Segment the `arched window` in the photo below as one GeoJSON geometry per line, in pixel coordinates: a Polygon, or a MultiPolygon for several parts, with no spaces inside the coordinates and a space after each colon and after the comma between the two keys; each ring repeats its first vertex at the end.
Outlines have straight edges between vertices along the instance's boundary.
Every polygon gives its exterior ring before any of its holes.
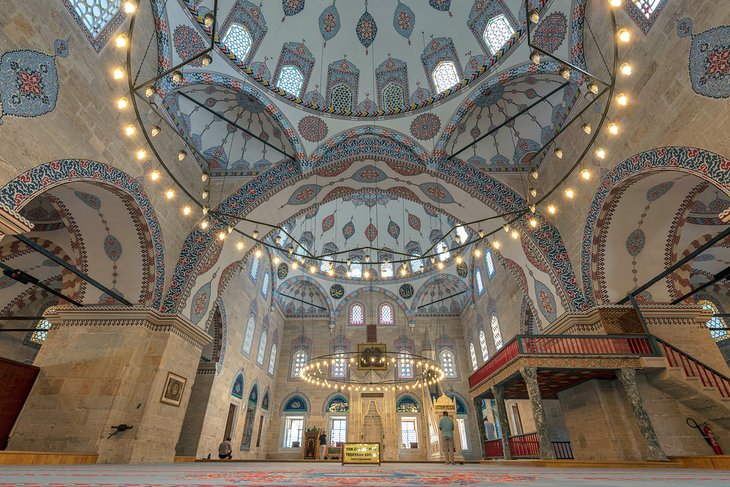
{"type": "Polygon", "coordinates": [[[487,344],[486,336],[484,331],[480,329],[479,336],[479,341],[481,349],[482,356],[484,361],[488,361],[489,355],[487,344]]]}
{"type": "Polygon", "coordinates": [[[277,82],[277,86],[293,96],[298,97],[300,94],[304,81],[304,76],[298,68],[292,65],[286,65],[281,70],[277,82]]]}
{"type": "Polygon", "coordinates": [[[514,35],[514,30],[505,15],[501,14],[494,17],[488,21],[483,34],[484,41],[489,48],[492,54],[496,54],[509,40],[514,35]]]}
{"type": "Polygon", "coordinates": [[[491,251],[488,248],[485,252],[485,261],[488,277],[491,281],[495,273],[495,268],[491,251]]]}
{"type": "Polygon", "coordinates": [[[336,110],[351,110],[352,108],[353,96],[352,92],[346,85],[342,84],[338,84],[332,88],[331,95],[330,94],[331,100],[330,100],[332,107],[336,110]]]}
{"type": "Polygon", "coordinates": [[[379,308],[379,325],[394,325],[394,309],[392,305],[388,303],[382,303],[379,308]]]}
{"type": "Polygon", "coordinates": [[[365,325],[365,309],[363,305],[359,303],[355,303],[350,307],[349,318],[349,325],[365,325]]]}
{"type": "Polygon", "coordinates": [[[356,278],[361,278],[362,276],[362,265],[358,259],[352,259],[351,263],[350,264],[350,269],[351,277],[356,278]]]}
{"type": "Polygon", "coordinates": [[[469,347],[470,356],[472,367],[473,370],[476,371],[478,367],[478,362],[475,350],[474,344],[470,342],[469,347]]]}
{"type": "Polygon", "coordinates": [[[292,359],[291,378],[299,378],[301,371],[308,360],[308,353],[305,349],[300,349],[295,352],[292,359]]]}
{"type": "Polygon", "coordinates": [[[458,238],[458,243],[462,244],[466,243],[469,239],[469,235],[466,229],[462,226],[458,226],[455,231],[456,234],[458,238]]]}
{"type": "Polygon", "coordinates": [[[481,270],[477,267],[475,271],[475,283],[478,295],[480,296],[483,294],[484,290],[484,286],[482,278],[481,270]]]}
{"type": "Polygon", "coordinates": [[[94,39],[98,37],[119,11],[120,7],[120,0],[70,0],[73,9],[79,17],[83,24],[94,39]]]}
{"type": "Polygon", "coordinates": [[[399,378],[404,379],[409,379],[414,377],[413,360],[409,351],[403,349],[398,356],[398,374],[399,378]]]}
{"type": "MultiPolygon", "coordinates": [[[[728,336],[727,330],[717,330],[714,328],[726,328],[726,322],[720,317],[713,317],[705,323],[710,330],[711,335],[716,341],[725,340],[728,336]]],[[[707,299],[701,299],[696,303],[706,310],[714,314],[718,314],[720,309],[711,301],[707,299]]]]}
{"type": "Polygon", "coordinates": [[[244,337],[243,346],[243,352],[248,355],[250,352],[252,345],[253,338],[255,329],[255,316],[250,316],[248,320],[244,337]]]}
{"type": "Polygon", "coordinates": [[[449,349],[443,349],[439,355],[439,361],[444,372],[446,378],[456,378],[457,374],[456,373],[455,354],[449,349]]]}
{"type": "Polygon", "coordinates": [[[503,342],[500,329],[498,320],[496,316],[492,316],[491,320],[491,324],[493,335],[494,344],[496,349],[498,350],[503,347],[503,342]]]}
{"type": "Polygon", "coordinates": [[[335,378],[342,378],[346,377],[346,370],[347,362],[345,357],[343,354],[347,351],[341,348],[337,348],[335,352],[335,358],[333,364],[331,368],[331,376],[335,378]]]}
{"type": "Polygon", "coordinates": [[[410,260],[411,273],[415,273],[421,271],[424,266],[423,259],[412,259],[414,260],[410,260]]]}
{"type": "Polygon", "coordinates": [[[255,256],[250,268],[249,276],[254,283],[257,279],[258,272],[259,268],[259,264],[260,258],[255,256]]]}
{"type": "Polygon", "coordinates": [[[245,62],[248,54],[252,46],[253,42],[251,35],[246,27],[237,23],[233,23],[228,29],[222,41],[227,48],[234,53],[237,59],[242,62],[245,62]]]}
{"type": "Polygon", "coordinates": [[[440,61],[431,74],[435,86],[438,93],[440,93],[454,86],[460,82],[457,69],[455,65],[452,61],[440,61]]]}
{"type": "Polygon", "coordinates": [[[51,326],[51,324],[48,320],[44,319],[40,319],[36,324],[33,332],[30,337],[30,341],[38,345],[42,345],[45,340],[47,336],[47,333],[51,326]]]}
{"type": "Polygon", "coordinates": [[[320,262],[320,272],[325,273],[329,271],[333,259],[332,256],[327,255],[329,256],[324,256],[320,262]]]}
{"type": "Polygon", "coordinates": [[[272,376],[274,371],[276,360],[277,348],[276,344],[272,344],[268,368],[268,373],[272,376]]]}
{"type": "Polygon", "coordinates": [[[395,83],[388,84],[383,91],[382,96],[385,110],[391,110],[402,109],[405,104],[405,99],[403,87],[395,83]]]}
{"type": "Polygon", "coordinates": [[[267,298],[270,282],[270,273],[266,272],[263,279],[261,293],[264,298],[267,298]]]}
{"type": "Polygon", "coordinates": [[[256,361],[258,365],[263,365],[264,361],[265,353],[265,348],[267,344],[268,337],[268,333],[266,329],[264,329],[261,334],[257,357],[256,361]]]}
{"type": "Polygon", "coordinates": [[[663,0],[632,0],[633,2],[640,10],[647,19],[651,18],[652,14],[657,10],[663,0]]]}
{"type": "Polygon", "coordinates": [[[394,276],[394,271],[392,262],[384,262],[380,264],[381,276],[383,278],[390,278],[394,276]]]}
{"type": "Polygon", "coordinates": [[[440,261],[444,261],[448,259],[450,256],[450,252],[448,247],[446,243],[442,241],[437,244],[436,248],[436,252],[438,253],[440,261]]]}

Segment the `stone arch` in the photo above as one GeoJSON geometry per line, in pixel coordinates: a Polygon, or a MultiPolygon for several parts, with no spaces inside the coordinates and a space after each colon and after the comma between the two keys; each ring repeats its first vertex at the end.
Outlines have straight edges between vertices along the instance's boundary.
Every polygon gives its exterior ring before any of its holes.
{"type": "Polygon", "coordinates": [[[431,276],[423,283],[415,294],[411,303],[410,313],[414,316],[418,314],[418,310],[425,293],[434,285],[441,281],[445,281],[455,286],[466,294],[465,301],[462,306],[462,309],[473,302],[473,295],[471,287],[463,280],[453,275],[444,273],[431,276]]]}
{"type": "Polygon", "coordinates": [[[405,302],[397,295],[391,291],[383,287],[377,286],[368,286],[366,287],[360,287],[341,300],[334,312],[335,319],[340,316],[343,311],[346,312],[349,310],[350,304],[357,300],[360,295],[365,292],[372,292],[379,293],[393,300],[404,313],[410,325],[412,321],[412,315],[405,302]]]}
{"type": "Polygon", "coordinates": [[[303,283],[314,286],[321,296],[322,301],[326,306],[326,314],[330,320],[330,324],[334,323],[335,314],[333,304],[328,292],[327,292],[319,281],[308,276],[304,275],[305,276],[295,276],[286,280],[279,285],[274,292],[277,297],[276,302],[281,305],[281,301],[277,298],[282,294],[303,283]]]}

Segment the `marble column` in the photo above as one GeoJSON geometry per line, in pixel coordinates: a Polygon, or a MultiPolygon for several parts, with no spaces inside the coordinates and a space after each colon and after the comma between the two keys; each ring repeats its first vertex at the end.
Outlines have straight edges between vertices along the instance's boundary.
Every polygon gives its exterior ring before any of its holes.
{"type": "Polygon", "coordinates": [[[549,429],[540,392],[537,376],[537,369],[533,367],[524,367],[520,369],[520,373],[525,381],[526,387],[531,404],[536,428],[540,446],[540,458],[546,460],[554,460],[556,457],[550,437],[549,429]]]}
{"type": "Polygon", "coordinates": [[[636,370],[629,368],[617,369],[617,375],[632,406],[637,422],[640,431],[646,442],[649,454],[647,459],[650,461],[668,461],[667,457],[660,444],[652,424],[648,413],[641,398],[636,381],[636,370]]]}
{"type": "Polygon", "coordinates": [[[473,399],[474,406],[476,415],[478,431],[480,440],[480,447],[482,451],[482,458],[486,457],[485,456],[484,447],[484,443],[487,439],[486,432],[484,424],[484,417],[482,411],[482,407],[483,399],[478,397],[477,397],[473,399]]]}
{"type": "Polygon", "coordinates": [[[497,405],[497,413],[501,431],[502,433],[502,439],[504,459],[508,460],[512,459],[509,442],[510,433],[510,429],[504,398],[503,387],[498,385],[492,387],[491,390],[497,405]]]}

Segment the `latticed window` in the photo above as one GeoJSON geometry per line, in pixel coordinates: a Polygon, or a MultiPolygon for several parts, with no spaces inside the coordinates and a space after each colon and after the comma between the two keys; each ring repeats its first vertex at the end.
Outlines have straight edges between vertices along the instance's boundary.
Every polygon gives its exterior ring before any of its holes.
{"type": "Polygon", "coordinates": [[[292,362],[291,377],[295,378],[299,377],[302,370],[308,360],[308,354],[306,350],[301,349],[296,351],[293,357],[292,362]]]}
{"type": "Polygon", "coordinates": [[[264,360],[265,356],[265,348],[267,343],[268,337],[267,330],[264,329],[261,334],[257,357],[256,361],[258,365],[263,365],[264,360]]]}
{"type": "Polygon", "coordinates": [[[472,367],[473,370],[476,371],[478,367],[478,362],[475,350],[474,344],[470,342],[469,347],[470,356],[472,367]]]}
{"type": "Polygon", "coordinates": [[[485,253],[485,262],[488,276],[490,280],[494,276],[495,272],[495,268],[491,251],[488,248],[485,253]]]}
{"type": "Polygon", "coordinates": [[[475,284],[477,289],[478,295],[482,295],[484,290],[484,286],[482,278],[482,276],[480,268],[477,268],[475,272],[475,284]]]}
{"type": "Polygon", "coordinates": [[[97,37],[114,17],[119,10],[120,6],[120,0],[69,0],[78,16],[79,15],[84,25],[89,31],[94,39],[97,37]]]}
{"type": "Polygon", "coordinates": [[[277,348],[276,344],[272,344],[268,369],[268,373],[272,376],[274,371],[276,360],[277,348]]]}
{"type": "Polygon", "coordinates": [[[336,110],[350,110],[352,107],[353,95],[351,90],[346,86],[342,84],[337,84],[331,91],[330,99],[332,107],[336,110]]]}
{"type": "Polygon", "coordinates": [[[334,259],[330,256],[324,256],[320,262],[320,272],[321,272],[325,273],[329,271],[331,264],[332,266],[331,261],[334,259]]]}
{"type": "Polygon", "coordinates": [[[399,378],[404,379],[409,379],[414,377],[413,360],[410,353],[406,350],[404,350],[399,353],[398,358],[398,374],[399,378]]]}
{"type": "Polygon", "coordinates": [[[493,55],[495,53],[504,46],[514,34],[514,30],[505,15],[501,14],[489,20],[485,29],[483,36],[484,40],[493,55]]]}
{"type": "Polygon", "coordinates": [[[662,0],[633,0],[633,2],[640,10],[644,16],[648,19],[650,19],[652,15],[656,10],[659,6],[662,0]]]}
{"type": "Polygon", "coordinates": [[[441,61],[432,72],[432,78],[438,94],[450,88],[459,83],[459,78],[456,66],[452,61],[441,61]]]}
{"type": "Polygon", "coordinates": [[[442,241],[438,243],[436,247],[436,251],[439,255],[439,261],[443,261],[447,260],[450,256],[450,252],[448,247],[446,243],[442,241]]]}
{"type": "Polygon", "coordinates": [[[261,288],[262,295],[265,299],[268,295],[268,290],[270,283],[270,275],[267,271],[264,276],[262,284],[262,290],[261,288]]]}
{"type": "Polygon", "coordinates": [[[453,352],[449,349],[445,349],[440,352],[439,357],[439,361],[444,372],[447,378],[455,378],[456,374],[455,357],[453,352]]]}
{"type": "Polygon", "coordinates": [[[351,277],[356,278],[361,278],[362,276],[362,265],[358,260],[354,259],[353,259],[351,263],[349,268],[351,275],[351,277]]]}
{"type": "Polygon", "coordinates": [[[47,336],[47,333],[51,326],[51,323],[45,319],[41,319],[36,323],[34,331],[31,335],[30,340],[34,343],[41,345],[45,340],[47,336]]]}
{"type": "Polygon", "coordinates": [[[251,349],[255,328],[255,319],[252,315],[248,321],[244,337],[243,348],[244,353],[249,354],[251,349]]]}
{"type": "Polygon", "coordinates": [[[479,341],[481,349],[482,356],[484,361],[488,360],[489,356],[489,352],[488,351],[486,335],[484,331],[480,329],[479,336],[479,341]]]}
{"type": "Polygon", "coordinates": [[[496,316],[492,316],[491,320],[491,324],[493,336],[495,347],[498,351],[503,345],[503,342],[500,329],[498,320],[496,316]]]}
{"type": "Polygon", "coordinates": [[[229,50],[233,52],[240,62],[245,60],[251,48],[253,43],[251,35],[246,27],[236,23],[235,23],[230,26],[223,39],[223,43],[229,50]]]}
{"type": "Polygon", "coordinates": [[[405,105],[405,100],[403,87],[395,83],[391,83],[384,88],[382,96],[385,110],[395,110],[401,108],[405,105]]]}
{"type": "Polygon", "coordinates": [[[336,417],[331,419],[330,443],[337,445],[338,444],[347,442],[347,419],[343,417],[336,417]]]}
{"type": "MultiPolygon", "coordinates": [[[[706,322],[706,326],[710,329],[711,336],[717,341],[726,339],[728,336],[727,330],[721,330],[717,328],[726,328],[727,326],[724,320],[720,317],[715,316],[706,322]]],[[[715,304],[711,301],[706,299],[702,299],[697,302],[702,308],[715,314],[719,314],[719,310],[715,304]]]]}
{"type": "Polygon", "coordinates": [[[419,272],[424,266],[423,259],[414,259],[410,261],[410,262],[411,271],[414,273],[419,272]]]}
{"type": "Polygon", "coordinates": [[[393,264],[390,262],[385,263],[385,262],[380,264],[380,266],[381,274],[382,278],[390,278],[394,276],[394,273],[393,264]]]}
{"type": "Polygon", "coordinates": [[[349,325],[363,325],[365,322],[365,310],[363,305],[359,303],[355,303],[350,307],[349,320],[349,325]]]}
{"type": "Polygon", "coordinates": [[[296,67],[291,65],[287,65],[282,68],[277,81],[277,86],[293,96],[298,97],[300,94],[304,81],[304,76],[300,70],[296,67]]]}
{"type": "Polygon", "coordinates": [[[394,324],[394,310],[392,305],[388,303],[384,303],[380,305],[379,314],[379,324],[384,325],[390,325],[394,324]]]}
{"type": "Polygon", "coordinates": [[[342,354],[346,351],[342,349],[338,349],[335,353],[336,354],[334,362],[332,366],[331,373],[332,377],[338,378],[342,378],[346,377],[346,357],[342,354]]]}
{"type": "Polygon", "coordinates": [[[257,257],[255,257],[251,265],[250,271],[249,274],[251,279],[255,282],[257,278],[259,267],[259,263],[260,259],[257,257]]]}
{"type": "Polygon", "coordinates": [[[469,235],[467,231],[463,226],[460,226],[456,228],[455,232],[458,238],[459,243],[464,244],[462,243],[466,243],[469,239],[469,235]]]}
{"type": "Polygon", "coordinates": [[[417,448],[418,441],[417,422],[416,418],[412,417],[402,417],[401,420],[401,427],[402,443],[401,448],[410,449],[413,445],[417,448]]]}

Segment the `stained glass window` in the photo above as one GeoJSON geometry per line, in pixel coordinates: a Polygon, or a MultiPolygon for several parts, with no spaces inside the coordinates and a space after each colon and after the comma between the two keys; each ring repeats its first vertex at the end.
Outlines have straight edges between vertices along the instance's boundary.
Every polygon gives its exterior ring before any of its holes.
{"type": "Polygon", "coordinates": [[[458,238],[459,243],[461,244],[466,243],[469,239],[469,235],[465,228],[462,226],[460,226],[456,228],[455,232],[458,238]]]}
{"type": "MultiPolygon", "coordinates": [[[[711,301],[703,298],[696,303],[701,306],[706,310],[711,312],[714,314],[718,314],[719,310],[715,304],[711,301]]],[[[720,317],[713,317],[705,323],[708,328],[726,328],[726,322],[720,317]]],[[[717,330],[711,329],[710,332],[712,337],[717,341],[726,339],[728,336],[727,330],[717,330]]]]}
{"type": "Polygon", "coordinates": [[[479,341],[481,349],[482,356],[484,361],[488,361],[489,355],[487,344],[486,335],[484,331],[480,329],[479,336],[479,341]]]}
{"type": "Polygon", "coordinates": [[[382,97],[383,99],[384,109],[389,110],[395,110],[401,108],[405,105],[403,87],[395,83],[391,83],[384,88],[382,97]]]}
{"type": "Polygon", "coordinates": [[[346,351],[343,349],[338,349],[335,353],[336,355],[335,360],[332,366],[331,373],[332,377],[339,378],[346,377],[346,359],[343,354],[346,351]]]}
{"type": "Polygon", "coordinates": [[[250,275],[251,280],[255,282],[257,278],[259,267],[259,261],[260,261],[259,257],[254,257],[254,259],[251,265],[250,271],[249,275],[250,275]]]}
{"type": "Polygon", "coordinates": [[[659,6],[662,0],[633,0],[633,2],[640,10],[644,16],[648,19],[650,19],[652,15],[656,10],[659,6]]]}
{"type": "Polygon", "coordinates": [[[413,361],[410,356],[411,354],[406,350],[404,350],[399,353],[398,358],[398,372],[399,378],[404,379],[409,379],[414,377],[413,366],[413,361]]]}
{"type": "Polygon", "coordinates": [[[272,344],[268,369],[268,373],[272,376],[274,371],[276,360],[277,348],[276,344],[272,344]]]}
{"type": "Polygon", "coordinates": [[[339,84],[332,88],[330,98],[331,103],[332,107],[336,110],[350,110],[352,107],[353,95],[351,90],[346,86],[342,84],[339,84]]]}
{"type": "Polygon", "coordinates": [[[308,354],[306,350],[300,349],[295,352],[292,362],[292,366],[291,377],[295,378],[299,378],[302,369],[305,365],[308,360],[308,354]]]}
{"type": "Polygon", "coordinates": [[[365,310],[363,304],[355,303],[350,307],[349,320],[350,325],[363,325],[365,322],[365,310]]]}
{"type": "Polygon", "coordinates": [[[504,46],[514,34],[514,30],[507,19],[505,15],[501,14],[489,20],[485,29],[483,36],[485,42],[489,48],[492,54],[496,54],[496,52],[504,46]]]}
{"type": "Polygon", "coordinates": [[[293,96],[298,97],[302,89],[304,81],[304,77],[300,70],[294,66],[290,65],[287,65],[282,68],[277,81],[277,86],[293,96]]]}
{"type": "Polygon", "coordinates": [[[436,248],[436,252],[438,253],[440,261],[444,261],[448,259],[450,256],[450,252],[448,247],[446,243],[442,241],[437,244],[436,248]]]}
{"type": "Polygon", "coordinates": [[[478,367],[478,363],[474,345],[473,343],[470,343],[469,346],[470,357],[473,370],[476,371],[478,367]]]}
{"type": "Polygon", "coordinates": [[[384,303],[380,305],[379,320],[379,324],[384,325],[390,325],[394,324],[394,310],[392,305],[388,303],[384,303]]]}
{"type": "Polygon", "coordinates": [[[35,324],[35,329],[31,335],[30,340],[34,343],[41,345],[45,340],[47,336],[47,331],[51,328],[51,323],[45,319],[41,319],[35,324]]]}
{"type": "Polygon", "coordinates": [[[381,277],[384,278],[389,278],[393,277],[394,273],[393,265],[390,261],[386,263],[384,262],[380,264],[381,273],[381,277]]]}
{"type": "Polygon", "coordinates": [[[453,352],[449,349],[445,349],[440,352],[439,357],[439,361],[444,372],[446,378],[455,378],[456,374],[455,357],[453,352]]]}
{"type": "Polygon", "coordinates": [[[503,342],[500,329],[498,320],[496,316],[492,316],[491,320],[491,324],[493,335],[494,344],[496,349],[498,350],[503,347],[503,342]]]}
{"type": "Polygon", "coordinates": [[[478,295],[482,295],[484,290],[484,286],[483,282],[480,268],[476,268],[475,275],[475,282],[478,294],[478,295]]]}
{"type": "Polygon", "coordinates": [[[240,61],[244,62],[252,46],[252,38],[247,28],[234,22],[229,28],[223,39],[223,43],[229,50],[233,52],[240,61]]]}
{"type": "Polygon", "coordinates": [[[265,274],[263,279],[261,292],[263,297],[266,298],[268,295],[268,290],[270,283],[270,275],[267,271],[265,274]]]}
{"type": "Polygon", "coordinates": [[[249,354],[251,349],[255,328],[255,319],[253,315],[248,320],[244,338],[243,346],[243,350],[245,354],[249,354]]]}
{"type": "Polygon", "coordinates": [[[356,278],[361,278],[362,276],[362,264],[357,259],[353,259],[350,265],[350,269],[351,277],[356,278]]]}
{"type": "Polygon", "coordinates": [[[81,19],[84,25],[95,39],[98,36],[119,10],[120,6],[120,0],[70,0],[75,11],[81,19]]]}
{"type": "Polygon", "coordinates": [[[488,276],[490,280],[491,280],[495,273],[495,268],[491,251],[488,248],[485,252],[485,262],[488,276]]]}
{"type": "Polygon", "coordinates": [[[455,64],[450,61],[441,61],[432,72],[432,78],[438,94],[450,88],[459,83],[459,76],[455,64]]]}
{"type": "Polygon", "coordinates": [[[257,357],[256,361],[258,365],[263,365],[265,354],[265,348],[267,343],[268,337],[268,332],[264,329],[261,334],[257,357]]]}

